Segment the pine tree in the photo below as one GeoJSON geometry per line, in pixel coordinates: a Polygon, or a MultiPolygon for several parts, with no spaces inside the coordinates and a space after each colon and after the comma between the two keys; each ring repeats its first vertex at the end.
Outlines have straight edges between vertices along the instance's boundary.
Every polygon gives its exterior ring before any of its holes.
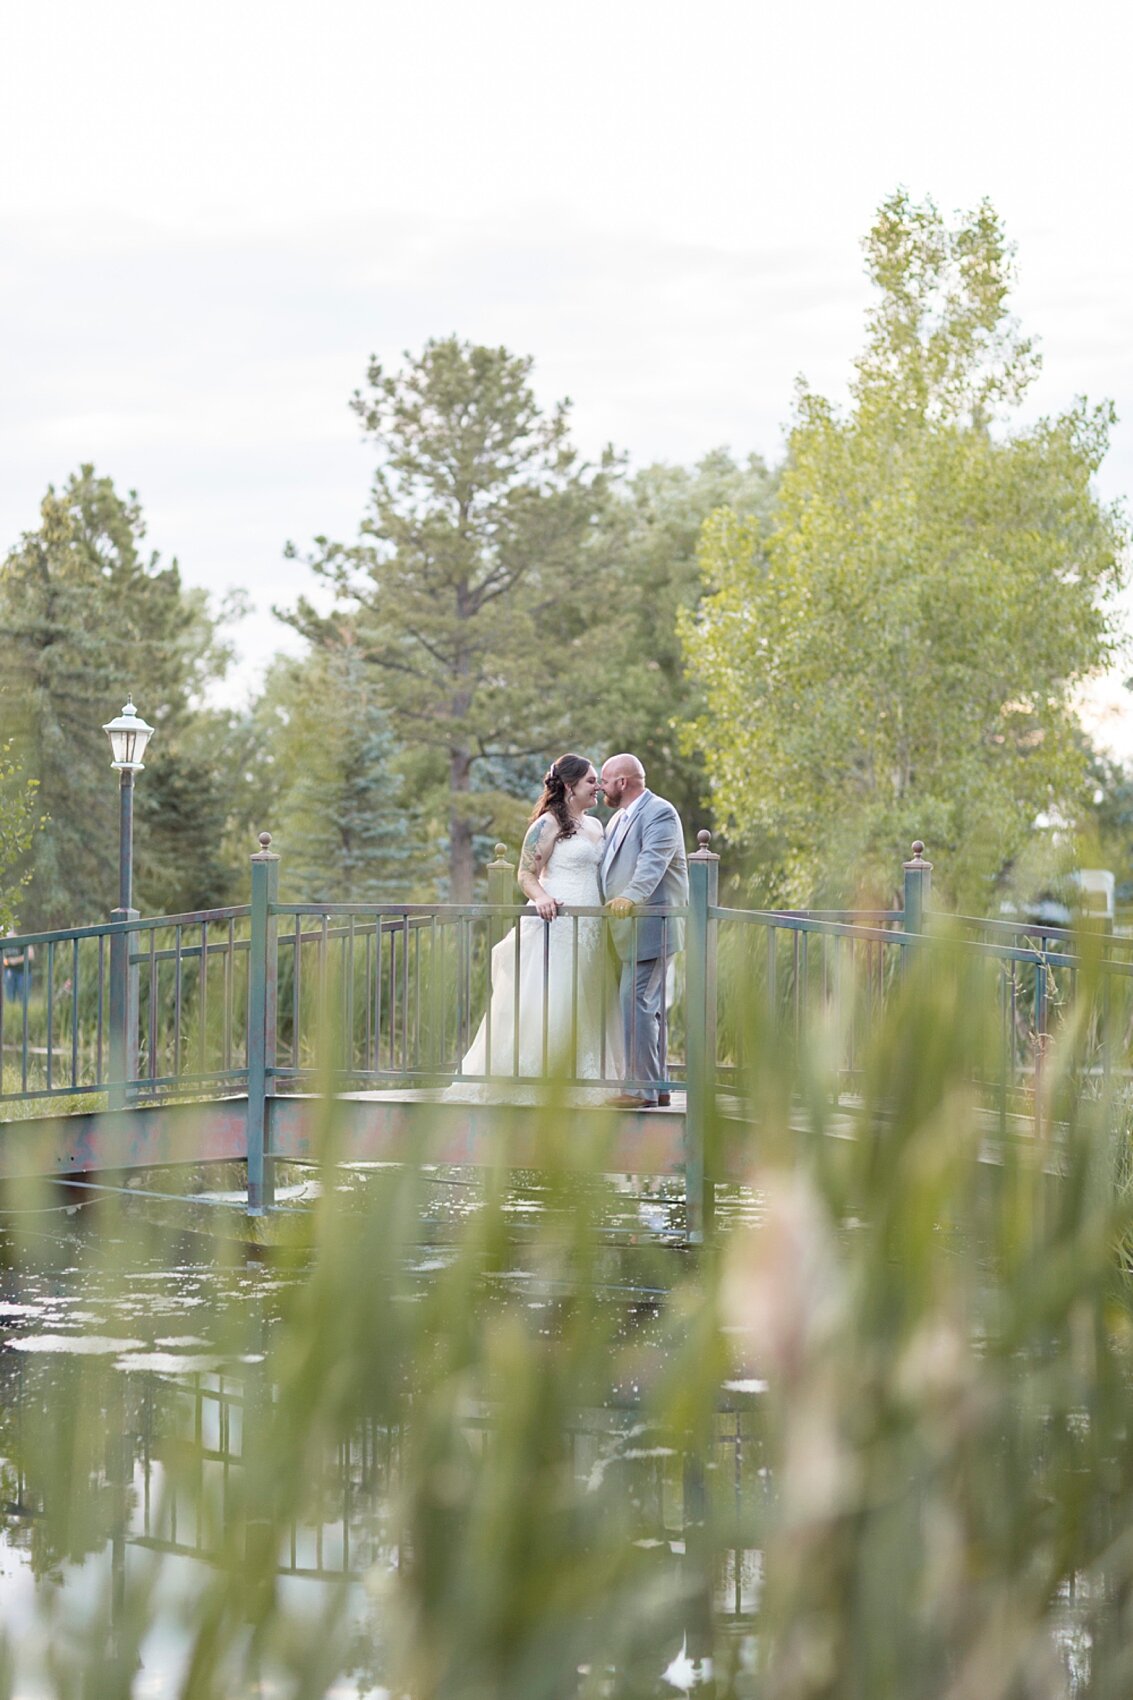
{"type": "Polygon", "coordinates": [[[347,902],[400,901],[429,892],[437,857],[424,840],[419,811],[406,802],[407,781],[398,763],[398,749],[377,694],[377,680],[347,628],[339,645],[316,648],[305,659],[279,658],[273,666],[255,717],[274,778],[274,795],[260,802],[269,813],[274,845],[284,857],[281,876],[291,900],[347,902]]]}
{"type": "Polygon", "coordinates": [[[338,606],[328,619],[304,599],[287,618],[317,644],[333,643],[346,618],[379,684],[390,727],[401,747],[419,761],[420,783],[443,798],[451,897],[461,903],[471,898],[475,835],[492,830],[500,813],[514,810],[514,800],[477,789],[478,772],[493,760],[556,752],[568,732],[571,677],[595,664],[590,630],[599,601],[600,557],[591,534],[605,499],[610,456],[598,471],[582,465],[568,439],[566,401],[544,416],[530,387],[532,360],[450,338],[430,343],[396,375],[371,362],[368,395],[356,394],[353,406],[382,455],[358,544],[348,546],[319,539],[310,566],[336,590],[338,606]]]}
{"type": "Polygon", "coordinates": [[[15,930],[18,919],[17,906],[21,887],[27,883],[30,871],[26,866],[26,854],[36,833],[44,825],[44,818],[36,808],[37,781],[26,778],[9,742],[0,746],[0,934],[15,930]]]}
{"type": "MultiPolygon", "coordinates": [[[[137,854],[139,870],[156,866],[149,852],[160,836],[160,797],[177,784],[168,767],[176,748],[191,749],[194,705],[228,660],[203,592],[184,590],[176,561],[163,567],[156,553],[143,553],[145,527],[137,497],[119,495],[110,481],[85,464],[59,492],[50,486],[42,504],[40,528],[25,534],[0,567],[0,632],[7,663],[0,689],[0,719],[27,774],[35,779],[51,826],[32,843],[24,918],[37,927],[72,925],[108,911],[117,889],[117,797],[103,723],[119,713],[128,696],[135,692],[139,710],[157,729],[139,788],[137,854]]],[[[176,855],[180,867],[202,864],[214,829],[202,792],[196,808],[184,809],[176,855]]],[[[139,880],[137,901],[160,911],[171,894],[168,880],[139,880]]]]}

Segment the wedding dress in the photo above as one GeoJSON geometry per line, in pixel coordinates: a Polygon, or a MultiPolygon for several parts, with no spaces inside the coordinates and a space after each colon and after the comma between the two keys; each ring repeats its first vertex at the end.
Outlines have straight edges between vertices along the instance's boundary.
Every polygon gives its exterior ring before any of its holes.
{"type": "Polygon", "coordinates": [[[490,1006],[461,1065],[460,1075],[490,1079],[456,1080],[445,1095],[465,1101],[528,1101],[539,1095],[536,1089],[508,1083],[553,1076],[572,1081],[605,1081],[603,1088],[581,1088],[587,1099],[602,1100],[615,1088],[623,1073],[623,1029],[615,971],[608,952],[603,919],[570,914],[570,908],[601,906],[599,874],[605,841],[581,828],[569,838],[556,840],[539,880],[545,890],[568,908],[548,924],[529,908],[492,951],[490,1006]]]}

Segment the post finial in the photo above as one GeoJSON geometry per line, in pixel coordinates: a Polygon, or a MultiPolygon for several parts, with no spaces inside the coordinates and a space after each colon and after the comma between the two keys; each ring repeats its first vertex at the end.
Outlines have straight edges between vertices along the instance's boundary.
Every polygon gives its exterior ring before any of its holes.
{"type": "Polygon", "coordinates": [[[269,850],[272,842],[272,835],[265,831],[258,834],[258,841],[262,850],[265,851],[269,850]]]}
{"type": "Polygon", "coordinates": [[[494,848],[495,860],[500,861],[506,859],[507,847],[504,843],[497,843],[494,848]]]}
{"type": "Polygon", "coordinates": [[[708,829],[702,828],[697,833],[697,839],[698,849],[689,857],[690,861],[710,861],[714,863],[719,861],[719,857],[710,848],[712,834],[708,829]]]}
{"type": "Polygon", "coordinates": [[[924,858],[925,844],[919,839],[913,842],[911,847],[912,853],[912,860],[902,864],[907,871],[918,870],[931,871],[933,865],[924,858]]]}
{"type": "Polygon", "coordinates": [[[272,841],[272,835],[266,831],[258,834],[258,840],[259,850],[251,856],[253,861],[279,861],[278,854],[271,849],[272,841]]]}

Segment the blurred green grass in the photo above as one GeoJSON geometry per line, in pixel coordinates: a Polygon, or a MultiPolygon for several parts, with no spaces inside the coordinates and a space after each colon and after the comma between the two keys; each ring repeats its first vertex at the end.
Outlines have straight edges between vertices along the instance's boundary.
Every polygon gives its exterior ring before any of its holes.
{"type": "MultiPolygon", "coordinates": [[[[790,1044],[750,998],[740,1083],[750,1161],[746,1204],[722,1211],[718,1239],[697,1257],[652,1235],[635,1198],[605,1178],[607,1125],[562,1108],[546,1110],[539,1187],[519,1204],[505,1139],[492,1172],[447,1177],[403,1167],[349,1175],[335,1169],[335,1109],[325,1098],[321,1186],[307,1216],[283,1227],[270,1266],[247,1270],[240,1246],[219,1237],[211,1251],[224,1299],[192,1317],[239,1387],[240,1431],[227,1472],[204,1471],[201,1442],[175,1432],[172,1383],[158,1375],[144,1421],[164,1440],[155,1492],[208,1532],[207,1559],[179,1576],[175,1609],[161,1583],[168,1553],[130,1554],[104,1598],[50,1581],[64,1563],[114,1544],[135,1512],[139,1385],[104,1358],[73,1356],[52,1383],[51,1407],[4,1422],[4,1467],[29,1505],[54,1694],[111,1696],[147,1693],[138,1666],[156,1624],[174,1608],[186,1649],[178,1693],[195,1700],[246,1693],[323,1696],[343,1671],[358,1688],[428,1700],[529,1700],[673,1693],[664,1671],[734,1700],[968,1700],[1127,1696],[1133,1689],[1133,1518],[1130,1093],[1120,1071],[1097,1072],[1099,984],[1079,986],[1082,1017],[1065,1021],[1044,1060],[1039,1132],[1029,1139],[997,1137],[982,1088],[994,1071],[998,1014],[993,966],[944,944],[914,961],[861,1054],[855,1138],[835,1137],[839,1043],[819,1026],[790,1044]],[[369,1458],[362,1613],[347,1581],[323,1594],[317,1622],[297,1611],[280,1571],[293,1532],[326,1518],[343,1486],[342,1459],[369,1458]],[[422,1257],[423,1224],[441,1213],[443,1255],[422,1257]]],[[[168,1220],[148,1221],[132,1199],[108,1197],[80,1246],[59,1254],[93,1292],[132,1294],[140,1271],[184,1255],[168,1220]]],[[[9,1275],[45,1257],[34,1212],[50,1194],[24,1188],[7,1197],[9,1275]]],[[[6,1622],[1,1694],[21,1694],[21,1626],[6,1622]]]]}

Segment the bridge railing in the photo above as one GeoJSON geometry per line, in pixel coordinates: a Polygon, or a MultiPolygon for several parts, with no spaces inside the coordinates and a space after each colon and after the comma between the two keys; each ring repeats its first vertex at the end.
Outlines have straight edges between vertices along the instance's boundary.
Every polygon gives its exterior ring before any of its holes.
{"type": "MultiPolygon", "coordinates": [[[[620,1039],[614,962],[607,945],[608,918],[599,907],[570,906],[552,925],[511,905],[278,904],[270,910],[277,923],[276,959],[277,993],[274,1081],[305,1085],[331,1077],[336,1086],[432,1087],[454,1083],[489,1086],[538,1083],[554,1073],[563,1083],[617,1088],[625,1082],[619,1063],[620,1039]],[[468,1057],[479,1032],[477,1056],[468,1057]]],[[[683,1075],[684,1000],[674,973],[661,1027],[661,1081],[670,1089],[683,1075]]],[[[642,909],[630,924],[634,934],[649,917],[659,919],[663,934],[687,917],[685,909],[642,909]]]]}
{"type": "MultiPolygon", "coordinates": [[[[717,1095],[744,1093],[768,1034],[778,1046],[820,1037],[839,1092],[855,1092],[878,1022],[910,963],[947,942],[926,928],[931,867],[915,844],[900,909],[851,912],[750,911],[719,904],[717,860],[704,832],[691,859],[688,907],[637,913],[630,932],[649,921],[687,934],[683,960],[665,990],[659,1077],[646,1083],[624,1080],[581,964],[608,921],[601,909],[571,909],[552,929],[517,902],[513,868],[498,846],[484,905],[282,903],[278,858],[262,834],[249,905],[30,934],[0,941],[0,1103],[11,1107],[45,1099],[69,1107],[120,1107],[165,1097],[247,1095],[249,1198],[271,1199],[267,1106],[275,1094],[319,1088],[434,1092],[453,1083],[456,1097],[522,1097],[549,1072],[600,1095],[634,1085],[685,1093],[690,1211],[711,1192],[703,1171],[705,1129],[717,1095]],[[552,950],[565,949],[571,975],[569,1022],[562,1018],[562,972],[552,970],[552,950]],[[511,1007],[491,997],[492,974],[511,970],[511,1007]],[[481,1022],[483,1051],[469,1057],[481,1022]],[[533,955],[539,972],[520,975],[533,955]]],[[[998,989],[999,1032],[980,1088],[1004,1113],[1038,1103],[1046,1055],[1059,1032],[1075,1031],[1083,1083],[1127,1069],[1133,1042],[1133,938],[1012,919],[958,918],[947,922],[952,947],[985,964],[998,989]]]]}
{"type": "Polygon", "coordinates": [[[0,941],[0,1100],[36,1100],[137,1099],[167,1090],[210,1092],[241,1089],[246,1076],[246,1039],[250,937],[247,905],[26,934],[0,941]],[[115,943],[121,941],[128,980],[124,993],[125,1021],[113,1022],[115,943]]]}
{"type": "Polygon", "coordinates": [[[810,1038],[835,1036],[839,1052],[838,1070],[843,1084],[849,1086],[858,1073],[871,1038],[901,972],[910,937],[903,929],[901,912],[885,911],[883,925],[813,915],[716,907],[712,912],[718,927],[717,972],[720,985],[716,1082],[723,1088],[739,1084],[761,1052],[768,1033],[800,1050],[810,1038]]]}
{"type": "Polygon", "coordinates": [[[720,1091],[745,1091],[768,1045],[821,1049],[840,1095],[858,1091],[873,1036],[893,991],[921,951],[958,951],[992,996],[997,1031],[989,1035],[975,1084],[984,1103],[999,1110],[1002,1124],[1012,1113],[1041,1117],[1044,1074],[1052,1046],[1064,1038],[1073,1040],[1076,1088],[1089,1096],[1120,1073],[1133,1079],[1133,940],[1086,918],[1077,928],[994,918],[935,916],[926,931],[929,865],[917,866],[919,855],[906,868],[906,909],[853,916],[712,908],[719,933],[715,955],[720,987],[715,1083],[720,1091]]]}
{"type": "MultiPolygon", "coordinates": [[[[484,904],[288,904],[278,901],[278,862],[267,834],[253,865],[252,904],[25,934],[0,940],[0,1102],[138,1103],[165,1094],[212,1094],[258,1089],[257,1070],[265,1093],[326,1082],[344,1088],[435,1088],[454,1080],[468,1086],[532,1085],[553,1071],[562,1081],[616,1090],[626,1084],[611,1037],[617,1016],[591,1021],[595,983],[586,961],[605,960],[607,919],[602,909],[571,908],[554,926],[554,983],[561,997],[563,955],[570,975],[571,1025],[564,1049],[560,1009],[553,1009],[551,928],[513,899],[514,868],[496,861],[496,901],[484,904]],[[507,1025],[490,995],[492,953],[512,971],[520,1018],[507,1025]],[[480,1022],[485,1026],[482,1066],[464,1063],[480,1022]],[[127,981],[115,998],[116,947],[127,981]],[[517,971],[533,956],[538,960],[534,979],[517,971]]],[[[673,974],[662,1011],[660,1086],[672,1088],[683,1081],[685,1020],[681,976],[673,974]]],[[[663,954],[687,910],[643,909],[627,924],[633,941],[647,918],[661,922],[663,954]]]]}

